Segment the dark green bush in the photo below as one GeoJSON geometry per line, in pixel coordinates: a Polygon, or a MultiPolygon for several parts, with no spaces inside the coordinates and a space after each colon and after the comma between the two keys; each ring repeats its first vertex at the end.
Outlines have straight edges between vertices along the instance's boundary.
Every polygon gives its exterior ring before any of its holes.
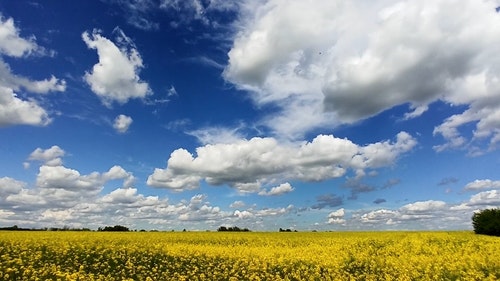
{"type": "Polygon", "coordinates": [[[500,209],[486,209],[478,212],[473,215],[472,220],[473,227],[476,234],[482,234],[496,236],[500,236],[500,209]]]}

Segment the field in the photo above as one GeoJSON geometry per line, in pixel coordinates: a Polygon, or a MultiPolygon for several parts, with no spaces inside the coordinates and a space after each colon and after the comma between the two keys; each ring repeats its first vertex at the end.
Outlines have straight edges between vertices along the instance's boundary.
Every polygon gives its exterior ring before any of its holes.
{"type": "Polygon", "coordinates": [[[500,238],[476,235],[471,232],[391,232],[263,233],[182,232],[135,232],[117,233],[95,232],[8,232],[0,232],[0,280],[500,280],[500,238]]]}

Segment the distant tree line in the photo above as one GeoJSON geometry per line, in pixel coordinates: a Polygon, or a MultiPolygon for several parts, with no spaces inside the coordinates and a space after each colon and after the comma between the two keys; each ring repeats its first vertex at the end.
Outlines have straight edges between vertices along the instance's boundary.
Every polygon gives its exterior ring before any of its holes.
{"type": "MultiPolygon", "coordinates": [[[[12,225],[14,226],[4,227],[0,227],[0,230],[9,231],[92,231],[91,229],[87,228],[72,228],[67,226],[61,227],[63,228],[58,227],[42,228],[25,228],[19,227],[16,225],[12,225]]],[[[100,227],[96,230],[99,231],[113,231],[117,232],[118,231],[125,232],[130,231],[128,227],[123,226],[119,225],[114,225],[116,226],[110,226],[100,227]]]]}
{"type": "MultiPolygon", "coordinates": [[[[279,228],[279,232],[292,232],[292,231],[291,229],[285,229],[279,228]]],[[[293,232],[297,232],[299,231],[295,230],[293,232]]]]}
{"type": "Polygon", "coordinates": [[[16,225],[12,225],[14,226],[4,227],[0,227],[0,230],[17,231],[91,231],[91,229],[87,228],[71,228],[67,226],[61,227],[63,228],[58,227],[54,227],[46,228],[48,227],[42,228],[27,228],[19,227],[16,225]]]}
{"type": "Polygon", "coordinates": [[[249,232],[251,231],[247,228],[244,228],[242,229],[236,226],[232,227],[228,227],[222,226],[218,228],[217,231],[222,232],[249,232]]]}
{"type": "Polygon", "coordinates": [[[98,228],[98,231],[117,232],[128,232],[129,230],[129,228],[124,226],[118,225],[114,225],[116,226],[107,226],[103,228],[101,227],[98,228]]]}

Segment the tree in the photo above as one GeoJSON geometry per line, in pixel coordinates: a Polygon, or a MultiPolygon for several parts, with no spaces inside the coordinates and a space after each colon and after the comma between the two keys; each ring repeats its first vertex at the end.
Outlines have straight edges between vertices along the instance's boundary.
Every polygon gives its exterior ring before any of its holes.
{"type": "Polygon", "coordinates": [[[107,226],[103,228],[99,227],[98,230],[99,231],[119,232],[128,232],[129,230],[129,228],[124,226],[118,225],[116,225],[112,227],[111,226],[107,226]]]}
{"type": "Polygon", "coordinates": [[[482,234],[496,236],[500,236],[500,209],[486,209],[473,214],[472,222],[475,234],[482,234]]]}
{"type": "Polygon", "coordinates": [[[228,227],[222,226],[217,229],[218,232],[249,232],[251,231],[247,228],[244,228],[242,229],[236,226],[232,227],[228,227]]]}

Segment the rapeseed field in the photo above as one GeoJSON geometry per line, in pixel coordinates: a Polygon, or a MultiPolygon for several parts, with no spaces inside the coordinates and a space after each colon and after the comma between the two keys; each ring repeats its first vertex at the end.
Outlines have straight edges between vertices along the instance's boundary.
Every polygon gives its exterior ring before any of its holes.
{"type": "Polygon", "coordinates": [[[191,232],[128,232],[120,233],[98,232],[0,232],[0,280],[500,280],[500,238],[476,235],[471,232],[344,232],[253,233],[191,232]]]}

